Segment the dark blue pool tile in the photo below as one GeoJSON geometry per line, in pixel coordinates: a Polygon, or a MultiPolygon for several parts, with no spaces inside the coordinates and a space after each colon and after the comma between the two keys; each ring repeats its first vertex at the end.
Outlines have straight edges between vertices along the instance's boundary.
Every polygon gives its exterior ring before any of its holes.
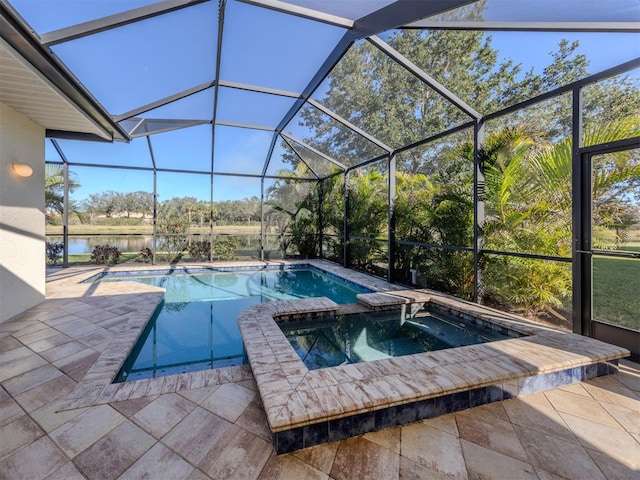
{"type": "Polygon", "coordinates": [[[609,373],[609,367],[608,363],[604,362],[601,362],[596,364],[596,372],[597,376],[601,376],[608,375],[609,373]]]}
{"type": "Polygon", "coordinates": [[[275,442],[277,453],[280,454],[288,453],[300,449],[304,447],[303,438],[303,428],[298,428],[290,430],[275,433],[277,442],[275,442]]]}
{"type": "Polygon", "coordinates": [[[571,368],[569,369],[562,370],[558,372],[557,371],[558,378],[558,382],[559,386],[562,385],[567,385],[576,381],[573,377],[573,369],[571,368]]]}
{"type": "Polygon", "coordinates": [[[487,403],[490,403],[504,400],[504,392],[502,384],[497,385],[491,385],[486,387],[487,397],[487,403]]]}
{"type": "Polygon", "coordinates": [[[433,398],[424,400],[415,403],[416,420],[422,420],[434,417],[438,415],[436,407],[437,407],[437,399],[433,398]]]}
{"type": "Polygon", "coordinates": [[[546,390],[553,387],[548,386],[549,384],[547,375],[543,374],[524,378],[520,381],[520,395],[527,395],[535,393],[546,390]]]}
{"type": "Polygon", "coordinates": [[[451,399],[451,407],[449,413],[455,412],[463,410],[470,408],[470,402],[469,391],[463,391],[450,395],[451,399]]]}
{"type": "Polygon", "coordinates": [[[573,381],[574,382],[580,382],[584,380],[585,380],[585,371],[584,366],[578,366],[580,367],[575,367],[571,369],[571,373],[573,381]]]}
{"type": "Polygon", "coordinates": [[[352,426],[351,435],[354,436],[361,435],[367,433],[372,432],[376,430],[375,418],[375,412],[368,412],[359,414],[352,417],[352,426]]]}
{"type": "Polygon", "coordinates": [[[396,426],[396,407],[391,407],[378,410],[374,411],[375,423],[375,429],[379,430],[396,426]]]}
{"type": "Polygon", "coordinates": [[[562,375],[560,371],[555,371],[557,372],[551,372],[544,375],[545,377],[546,385],[546,389],[556,388],[563,385],[563,383],[561,383],[562,377],[562,375]]]}
{"type": "Polygon", "coordinates": [[[325,421],[317,424],[307,425],[309,426],[302,427],[303,431],[303,442],[305,448],[329,442],[329,423],[325,421]]]}
{"type": "Polygon", "coordinates": [[[352,427],[352,417],[347,417],[329,421],[329,441],[335,441],[345,439],[351,437],[352,427]]]}
{"type": "Polygon", "coordinates": [[[449,395],[444,395],[436,398],[436,403],[434,406],[434,416],[450,413],[452,412],[452,394],[447,394],[449,395]]]}
{"type": "Polygon", "coordinates": [[[487,396],[488,396],[486,387],[483,387],[475,389],[469,391],[469,404],[471,408],[482,405],[488,403],[487,396]]]}
{"type": "Polygon", "coordinates": [[[542,375],[537,375],[523,378],[519,382],[520,391],[519,394],[522,395],[527,395],[531,394],[536,393],[545,389],[546,382],[542,375]]]}
{"type": "Polygon", "coordinates": [[[415,402],[410,404],[400,405],[396,406],[396,425],[404,425],[417,421],[417,415],[415,402]]]}
{"type": "Polygon", "coordinates": [[[597,375],[597,365],[595,364],[584,365],[584,380],[589,380],[595,378],[597,375]]]}

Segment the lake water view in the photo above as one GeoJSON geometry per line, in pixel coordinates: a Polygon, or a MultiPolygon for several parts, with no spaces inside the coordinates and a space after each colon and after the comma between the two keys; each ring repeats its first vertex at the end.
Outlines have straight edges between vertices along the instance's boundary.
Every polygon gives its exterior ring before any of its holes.
{"type": "MultiPolygon", "coordinates": [[[[86,235],[69,235],[69,255],[86,254],[90,254],[96,245],[105,245],[115,246],[122,252],[138,252],[143,248],[153,248],[153,235],[126,235],[112,236],[100,235],[96,236],[86,235]]],[[[231,240],[234,239],[237,243],[239,249],[244,250],[260,250],[260,236],[259,235],[214,235],[214,240],[219,239],[231,240]]],[[[277,250],[277,237],[274,235],[267,235],[265,248],[277,250]]],[[[63,237],[58,235],[47,235],[45,239],[49,242],[63,242],[63,237]]],[[[209,235],[192,236],[192,241],[203,241],[209,239],[209,235]]],[[[158,237],[158,247],[161,241],[158,237]]]]}
{"type": "MultiPolygon", "coordinates": [[[[152,235],[118,236],[70,236],[68,241],[69,245],[69,254],[90,254],[96,245],[105,245],[116,246],[122,252],[137,252],[144,248],[152,248],[152,235]]],[[[63,236],[47,236],[47,241],[52,242],[63,242],[63,236]]]]}

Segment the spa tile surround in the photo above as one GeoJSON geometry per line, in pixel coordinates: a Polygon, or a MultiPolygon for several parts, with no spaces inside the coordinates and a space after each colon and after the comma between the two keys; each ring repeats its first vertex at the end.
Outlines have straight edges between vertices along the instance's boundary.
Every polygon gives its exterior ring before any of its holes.
{"type": "MultiPolygon", "coordinates": [[[[226,262],[219,266],[249,268],[279,265],[311,264],[329,273],[362,285],[377,293],[359,295],[360,305],[339,306],[326,298],[263,303],[242,311],[239,323],[250,364],[116,384],[111,382],[161,300],[164,289],[133,282],[79,284],[104,269],[93,268],[48,284],[48,295],[63,297],[71,292],[89,305],[103,306],[114,302],[114,296],[126,290],[127,303],[112,308],[127,309],[129,319],[67,398],[62,409],[71,409],[246,380],[255,377],[277,453],[283,453],[472,407],[617,372],[617,359],[628,355],[628,351],[588,338],[543,327],[519,317],[424,290],[407,290],[378,278],[343,268],[327,261],[287,261],[283,262],[226,262]],[[293,321],[311,312],[315,315],[333,315],[346,312],[403,307],[416,310],[429,301],[447,309],[520,332],[529,336],[459,348],[310,371],[306,368],[274,320],[293,321]]],[[[216,268],[215,264],[177,266],[185,272],[191,268],[216,268]]],[[[133,270],[132,265],[107,268],[110,272],[133,270]]],[[[167,267],[145,266],[136,270],[163,270],[167,267]]]]}
{"type": "Polygon", "coordinates": [[[265,303],[244,309],[238,320],[253,374],[261,396],[276,450],[279,454],[401,425],[494,402],[529,394],[618,372],[618,359],[629,355],[627,350],[579,335],[561,332],[540,326],[514,316],[431,292],[414,291],[359,295],[361,301],[376,309],[431,302],[446,310],[450,309],[528,335],[523,337],[438,351],[308,371],[276,323],[302,318],[305,311],[328,315],[340,314],[340,306],[325,298],[295,301],[295,311],[285,302],[265,303]]]}

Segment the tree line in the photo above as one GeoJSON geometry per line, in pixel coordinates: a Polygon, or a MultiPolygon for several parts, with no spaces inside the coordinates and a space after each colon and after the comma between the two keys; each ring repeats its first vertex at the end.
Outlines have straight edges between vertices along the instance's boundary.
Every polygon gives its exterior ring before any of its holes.
{"type": "MultiPolygon", "coordinates": [[[[193,224],[201,226],[208,225],[210,217],[215,223],[230,224],[260,222],[261,216],[260,201],[257,196],[248,198],[210,202],[192,197],[175,197],[157,202],[157,217],[178,217],[188,224],[193,224]]],[[[153,217],[154,200],[152,192],[141,191],[121,192],[108,190],[91,194],[84,200],[71,202],[70,211],[78,217],[81,222],[92,223],[99,218],[135,218],[143,222],[153,217]]],[[[45,192],[45,209],[49,219],[63,215],[63,197],[62,193],[64,184],[62,168],[56,165],[47,165],[45,192]]],[[[69,189],[71,193],[81,185],[72,173],[69,189]]]]}

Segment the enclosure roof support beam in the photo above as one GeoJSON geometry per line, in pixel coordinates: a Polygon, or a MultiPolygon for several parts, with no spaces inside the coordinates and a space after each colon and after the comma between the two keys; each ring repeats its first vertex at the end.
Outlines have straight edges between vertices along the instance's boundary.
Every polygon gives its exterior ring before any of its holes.
{"type": "Polygon", "coordinates": [[[60,157],[64,165],[69,163],[67,158],[60,146],[58,142],[55,139],[51,138],[50,140],[55,149],[60,157]]]}
{"type": "Polygon", "coordinates": [[[440,94],[444,98],[455,106],[464,113],[473,118],[479,119],[483,116],[439,82],[429,75],[408,59],[398,52],[377,36],[370,36],[368,41],[417,78],[440,94]]]}
{"type": "Polygon", "coordinates": [[[141,7],[64,28],[46,33],[41,35],[41,41],[43,45],[48,47],[112,29],[167,13],[197,4],[210,0],[166,0],[141,7]]]}
{"type": "Polygon", "coordinates": [[[211,123],[209,120],[159,120],[165,124],[164,128],[150,129],[149,127],[149,123],[148,119],[144,119],[130,133],[131,138],[137,138],[181,129],[211,123]]]}
{"type": "Polygon", "coordinates": [[[246,124],[237,122],[233,122],[220,120],[216,120],[215,125],[225,126],[232,127],[248,129],[266,131],[274,132],[274,127],[262,126],[251,124],[246,124]]]}
{"type": "Polygon", "coordinates": [[[384,160],[389,158],[389,154],[386,153],[370,159],[356,165],[352,166],[347,169],[345,173],[349,173],[351,172],[367,166],[384,160]]]}
{"type": "Polygon", "coordinates": [[[373,143],[377,146],[386,151],[390,153],[393,149],[374,137],[370,135],[340,116],[334,112],[313,99],[309,99],[308,103],[340,123],[367,140],[373,143]]]}
{"type": "MultiPolygon", "coordinates": [[[[215,162],[215,137],[216,131],[215,126],[217,118],[217,113],[219,90],[219,86],[218,82],[220,78],[222,47],[224,27],[224,23],[226,8],[226,0],[220,0],[218,11],[218,31],[215,67],[214,99],[212,113],[211,144],[211,172],[214,172],[215,162]]],[[[213,190],[212,192],[212,199],[213,197],[213,190]]]]}
{"type": "Polygon", "coordinates": [[[130,136],[139,128],[141,128],[143,124],[144,124],[146,120],[144,118],[140,118],[136,124],[133,128],[128,131],[130,132],[128,132],[130,136]]]}
{"type": "MultiPolygon", "coordinates": [[[[297,114],[304,104],[323,81],[356,40],[360,40],[372,35],[402,26],[407,23],[475,2],[476,0],[442,0],[420,1],[399,0],[355,21],[353,28],[345,33],[302,92],[299,98],[285,115],[277,127],[276,132],[280,133],[297,114]]],[[[263,6],[268,7],[268,2],[262,1],[263,6]]]]}
{"type": "Polygon", "coordinates": [[[277,0],[237,0],[241,2],[296,16],[335,26],[349,29],[354,27],[354,21],[349,19],[312,9],[277,0]]]}
{"type": "Polygon", "coordinates": [[[475,3],[478,0],[430,0],[426,1],[402,0],[398,0],[359,19],[355,22],[354,29],[356,35],[359,40],[391,29],[400,27],[410,22],[425,18],[469,4],[475,3]]]}
{"type": "Polygon", "coordinates": [[[306,101],[327,76],[353,43],[351,35],[347,32],[340,40],[325,60],[319,69],[304,89],[294,104],[284,116],[277,127],[276,132],[281,132],[291,120],[295,117],[306,101]]]}
{"type": "Polygon", "coordinates": [[[341,170],[345,171],[349,168],[345,166],[345,165],[338,161],[332,158],[320,151],[306,144],[302,141],[284,132],[281,132],[281,136],[287,140],[292,141],[298,143],[302,145],[309,150],[335,165],[339,167],[341,170]]]}
{"type": "Polygon", "coordinates": [[[155,157],[152,145],[151,139],[148,135],[146,138],[149,152],[154,172],[156,171],[157,167],[155,160],[155,157]]]}
{"type": "Polygon", "coordinates": [[[260,93],[270,94],[280,96],[293,98],[297,98],[301,95],[298,93],[276,89],[245,84],[237,82],[228,81],[224,80],[219,80],[217,84],[221,87],[225,87],[248,91],[260,93]]]}
{"type": "Polygon", "coordinates": [[[549,99],[585,86],[626,72],[640,67],[640,57],[602,71],[592,75],[531,98],[515,104],[501,110],[486,115],[482,120],[486,121],[500,117],[543,101],[549,99]]]}
{"type": "Polygon", "coordinates": [[[636,33],[640,32],[640,25],[636,22],[525,22],[496,22],[474,21],[436,21],[428,19],[424,19],[405,25],[402,29],[415,29],[472,31],[515,31],[520,32],[524,31],[537,32],[593,32],[616,33],[636,33]]]}
{"type": "Polygon", "coordinates": [[[274,150],[278,137],[279,136],[277,132],[274,132],[271,142],[266,155],[265,162],[263,167],[262,174],[263,178],[265,176],[269,166],[270,160],[274,150]]]}
{"type": "Polygon", "coordinates": [[[289,146],[297,156],[300,160],[316,178],[316,179],[320,179],[318,175],[304,159],[299,153],[292,143],[290,143],[290,142],[287,138],[283,137],[284,140],[289,146]]]}
{"type": "Polygon", "coordinates": [[[119,115],[114,115],[114,120],[119,122],[163,106],[213,87],[215,85],[215,81],[211,81],[193,87],[156,101],[129,111],[119,115]]]}
{"type": "Polygon", "coordinates": [[[458,125],[449,129],[445,131],[406,145],[398,148],[392,153],[396,155],[432,142],[464,130],[474,127],[476,123],[474,119],[463,124],[458,125]]]}

